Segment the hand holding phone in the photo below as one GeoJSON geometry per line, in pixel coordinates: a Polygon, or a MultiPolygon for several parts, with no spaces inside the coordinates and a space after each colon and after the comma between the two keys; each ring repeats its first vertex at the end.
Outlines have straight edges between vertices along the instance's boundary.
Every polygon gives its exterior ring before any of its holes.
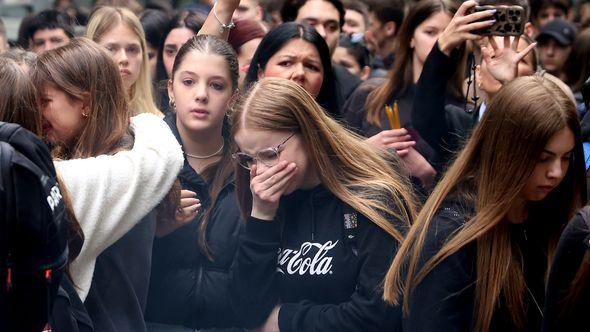
{"type": "Polygon", "coordinates": [[[493,18],[495,21],[493,25],[475,30],[472,30],[472,33],[485,36],[518,36],[522,35],[524,31],[524,27],[528,20],[525,10],[520,6],[495,5],[495,6],[488,5],[484,6],[477,6],[473,7],[469,10],[469,14],[493,10],[493,18]]]}

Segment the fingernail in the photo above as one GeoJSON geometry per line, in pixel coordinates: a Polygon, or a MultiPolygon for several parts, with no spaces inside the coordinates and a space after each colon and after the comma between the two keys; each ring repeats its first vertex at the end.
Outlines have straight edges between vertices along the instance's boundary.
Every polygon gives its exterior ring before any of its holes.
{"type": "Polygon", "coordinates": [[[497,9],[491,9],[490,11],[492,14],[497,12],[497,9]]]}

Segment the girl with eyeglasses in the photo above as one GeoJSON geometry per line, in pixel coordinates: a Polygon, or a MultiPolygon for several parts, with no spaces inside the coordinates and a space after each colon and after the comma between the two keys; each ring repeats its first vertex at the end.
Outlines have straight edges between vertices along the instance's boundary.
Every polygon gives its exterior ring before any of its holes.
{"type": "Polygon", "coordinates": [[[345,129],[329,116],[303,87],[290,80],[278,78],[263,78],[246,94],[231,114],[232,134],[240,152],[233,154],[237,161],[236,188],[243,218],[247,220],[238,251],[231,282],[232,305],[243,326],[268,331],[383,331],[399,324],[400,311],[382,301],[381,282],[400,241],[414,214],[414,204],[407,177],[399,172],[399,159],[382,149],[375,148],[345,129]]]}
{"type": "Polygon", "coordinates": [[[170,329],[162,324],[181,325],[195,329],[236,327],[237,323],[231,310],[228,292],[228,274],[236,251],[239,230],[241,225],[238,206],[235,196],[233,176],[234,172],[231,156],[231,143],[226,113],[237,91],[239,74],[236,54],[228,43],[215,37],[202,35],[190,38],[180,49],[174,63],[168,85],[169,99],[175,111],[164,118],[166,122],[183,148],[185,157],[184,166],[178,178],[183,189],[182,203],[185,207],[186,217],[183,222],[169,223],[167,227],[160,227],[154,244],[152,270],[146,315],[154,331],[170,329]]]}

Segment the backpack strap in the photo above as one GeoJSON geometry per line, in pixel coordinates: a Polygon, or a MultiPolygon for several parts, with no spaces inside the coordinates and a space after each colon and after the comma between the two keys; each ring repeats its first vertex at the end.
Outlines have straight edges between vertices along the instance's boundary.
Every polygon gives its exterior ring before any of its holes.
{"type": "Polygon", "coordinates": [[[343,212],[344,232],[346,242],[352,249],[354,255],[358,256],[357,236],[358,228],[358,212],[351,207],[346,203],[343,208],[343,212]]]}
{"type": "Polygon", "coordinates": [[[0,142],[0,186],[4,193],[4,216],[2,228],[2,238],[1,243],[5,246],[2,252],[6,254],[5,260],[6,272],[6,278],[4,286],[6,291],[10,291],[13,285],[13,276],[12,245],[13,231],[11,225],[16,220],[14,196],[14,187],[11,170],[12,159],[15,151],[8,143],[0,142]]]}
{"type": "MultiPolygon", "coordinates": [[[[578,213],[582,216],[582,217],[585,222],[585,224],[587,228],[587,230],[590,230],[590,205],[583,207],[578,213]]],[[[590,235],[586,237],[585,236],[584,243],[590,250],[590,235]]]]}

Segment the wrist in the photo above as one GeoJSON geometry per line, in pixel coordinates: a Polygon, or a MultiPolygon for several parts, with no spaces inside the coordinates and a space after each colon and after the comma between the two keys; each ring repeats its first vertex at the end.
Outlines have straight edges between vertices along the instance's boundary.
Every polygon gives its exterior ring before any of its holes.
{"type": "Polygon", "coordinates": [[[264,209],[260,209],[256,207],[253,207],[251,213],[251,217],[261,220],[267,221],[271,221],[275,219],[274,218],[276,214],[276,209],[272,210],[264,209]]]}
{"type": "Polygon", "coordinates": [[[437,43],[438,43],[439,50],[447,56],[450,57],[452,51],[452,47],[447,41],[444,34],[438,39],[437,43]]]}

